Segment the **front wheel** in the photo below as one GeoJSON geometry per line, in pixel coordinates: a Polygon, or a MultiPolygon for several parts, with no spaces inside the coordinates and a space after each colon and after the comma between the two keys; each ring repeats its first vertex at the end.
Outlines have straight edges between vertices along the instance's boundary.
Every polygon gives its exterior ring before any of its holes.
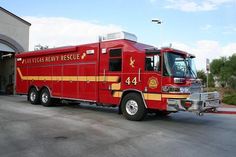
{"type": "Polygon", "coordinates": [[[130,93],[125,96],[122,101],[121,108],[123,114],[126,119],[134,121],[139,121],[143,119],[146,115],[147,111],[144,105],[144,104],[143,100],[139,94],[134,93],[130,93]]]}
{"type": "Polygon", "coordinates": [[[42,105],[47,107],[52,105],[52,99],[48,90],[48,88],[47,90],[46,88],[42,90],[40,96],[40,102],[42,105]]]}

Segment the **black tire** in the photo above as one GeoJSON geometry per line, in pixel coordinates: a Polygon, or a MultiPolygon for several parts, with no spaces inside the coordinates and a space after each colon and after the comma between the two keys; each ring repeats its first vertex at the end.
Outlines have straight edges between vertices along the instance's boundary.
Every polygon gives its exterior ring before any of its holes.
{"type": "Polygon", "coordinates": [[[37,88],[31,88],[28,93],[28,99],[32,105],[33,103],[34,105],[39,104],[39,92],[35,89],[37,88]]]}
{"type": "Polygon", "coordinates": [[[140,94],[135,93],[132,93],[128,94],[123,98],[121,106],[121,110],[124,117],[129,120],[135,121],[139,121],[143,119],[146,115],[147,114],[147,110],[144,104],[143,100],[140,95],[140,94]]]}
{"type": "Polygon", "coordinates": [[[47,90],[49,89],[44,88],[41,92],[40,97],[40,101],[41,105],[46,106],[47,107],[52,106],[52,99],[49,91],[47,90]]]}

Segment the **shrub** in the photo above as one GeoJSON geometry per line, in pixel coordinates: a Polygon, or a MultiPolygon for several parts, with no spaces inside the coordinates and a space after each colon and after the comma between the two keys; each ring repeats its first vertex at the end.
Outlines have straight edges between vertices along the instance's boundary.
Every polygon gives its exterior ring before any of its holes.
{"type": "Polygon", "coordinates": [[[233,94],[224,96],[222,102],[226,104],[232,105],[236,105],[236,93],[233,94]]]}

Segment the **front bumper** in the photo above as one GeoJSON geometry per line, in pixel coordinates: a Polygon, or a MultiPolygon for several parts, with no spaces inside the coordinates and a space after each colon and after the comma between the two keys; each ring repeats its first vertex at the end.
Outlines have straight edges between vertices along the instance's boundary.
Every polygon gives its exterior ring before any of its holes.
{"type": "Polygon", "coordinates": [[[220,96],[218,92],[206,92],[204,93],[194,93],[190,95],[189,96],[187,99],[167,99],[167,111],[173,112],[182,111],[186,111],[199,113],[208,112],[209,110],[214,111],[216,111],[217,108],[220,107],[220,96]]]}

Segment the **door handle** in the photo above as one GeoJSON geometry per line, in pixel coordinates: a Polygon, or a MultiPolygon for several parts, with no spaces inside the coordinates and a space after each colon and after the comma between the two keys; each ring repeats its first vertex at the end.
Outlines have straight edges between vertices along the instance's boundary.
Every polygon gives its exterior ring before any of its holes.
{"type": "Polygon", "coordinates": [[[141,82],[141,68],[139,68],[138,73],[138,82],[141,82]]]}

